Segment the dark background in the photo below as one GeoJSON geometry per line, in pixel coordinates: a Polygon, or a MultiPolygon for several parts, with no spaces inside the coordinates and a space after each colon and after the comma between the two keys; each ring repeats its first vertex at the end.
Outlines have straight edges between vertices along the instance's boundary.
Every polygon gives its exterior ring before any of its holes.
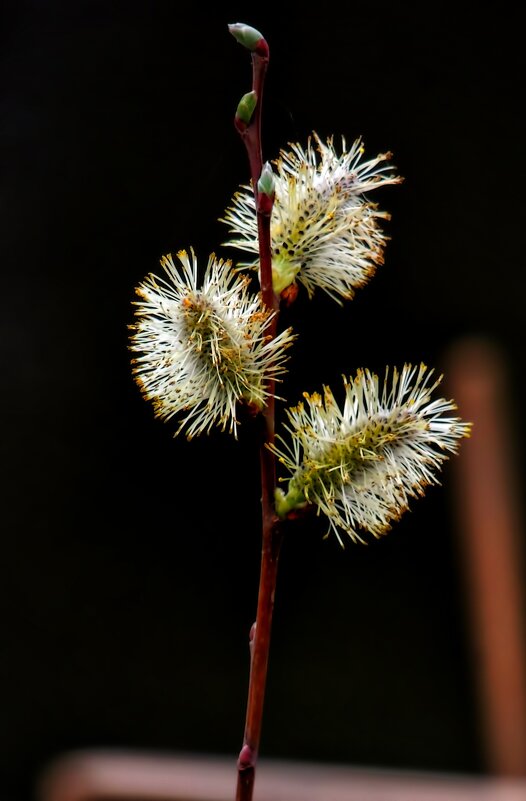
{"type": "MultiPolygon", "coordinates": [[[[135,287],[166,253],[194,246],[203,267],[212,251],[225,255],[226,227],[218,222],[235,189],[248,178],[246,155],[231,122],[238,100],[251,87],[250,55],[227,33],[228,22],[248,22],[265,34],[272,49],[264,102],[263,147],[268,160],[290,141],[305,142],[309,133],[364,138],[367,156],[391,149],[404,184],[377,192],[378,203],[392,213],[385,264],[353,302],[341,308],[322,297],[298,301],[287,318],[301,336],[284,390],[292,401],[358,368],[420,360],[440,368],[450,348],[465,337],[483,335],[503,351],[517,413],[513,429],[520,454],[524,437],[519,398],[523,397],[524,81],[523,28],[510,4],[471,8],[462,4],[346,3],[317,7],[223,3],[214,8],[165,2],[22,2],[4,3],[1,34],[2,460],[2,531],[0,569],[0,783],[4,801],[30,798],[35,778],[48,762],[68,749],[109,746],[232,754],[233,766],[241,744],[248,673],[247,635],[255,613],[260,543],[258,458],[250,425],[242,428],[237,442],[220,433],[188,443],[155,418],[131,379],[127,339],[135,287]]],[[[385,540],[343,549],[314,522],[291,533],[283,548],[261,752],[268,756],[443,771],[485,771],[462,560],[448,464],[442,488],[431,489],[385,540]]]]}

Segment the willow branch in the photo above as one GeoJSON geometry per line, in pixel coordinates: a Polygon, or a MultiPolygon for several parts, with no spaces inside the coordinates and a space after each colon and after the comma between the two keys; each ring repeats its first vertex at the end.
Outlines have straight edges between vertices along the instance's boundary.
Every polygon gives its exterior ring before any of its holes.
{"type": "MultiPolygon", "coordinates": [[[[263,411],[264,431],[260,448],[262,523],[262,548],[256,619],[250,634],[251,664],[243,745],[238,758],[238,774],[236,801],[252,801],[262,725],[279,554],[282,536],[280,522],[275,512],[274,499],[276,484],[275,458],[268,445],[274,442],[275,415],[274,380],[268,380],[268,400],[263,411]]],[[[258,185],[263,169],[261,134],[262,103],[264,83],[268,62],[268,46],[262,38],[252,51],[252,91],[249,95],[249,108],[245,120],[236,115],[235,124],[247,150],[257,215],[259,255],[259,276],[262,299],[265,306],[273,315],[269,324],[269,336],[276,337],[279,303],[273,289],[270,222],[273,197],[259,191],[258,185]]]]}

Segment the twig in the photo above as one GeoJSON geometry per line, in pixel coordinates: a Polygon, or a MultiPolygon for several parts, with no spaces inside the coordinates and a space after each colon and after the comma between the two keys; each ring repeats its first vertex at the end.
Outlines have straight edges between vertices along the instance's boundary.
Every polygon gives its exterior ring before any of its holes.
{"type": "MultiPolygon", "coordinates": [[[[262,724],[279,554],[282,538],[281,523],[275,512],[274,497],[276,485],[275,457],[267,446],[274,442],[275,407],[274,400],[274,380],[268,382],[268,401],[263,411],[264,433],[260,449],[262,524],[262,549],[256,620],[250,632],[251,664],[243,745],[238,758],[238,773],[236,801],[252,801],[262,724]]],[[[261,138],[261,119],[263,90],[269,55],[267,43],[257,32],[245,26],[230,26],[230,30],[236,38],[252,50],[252,92],[247,95],[248,108],[236,114],[235,125],[245,145],[248,156],[257,212],[259,256],[259,277],[263,304],[274,313],[269,326],[269,337],[276,337],[279,303],[273,289],[270,224],[273,197],[259,191],[258,185],[263,169],[261,138]],[[245,36],[248,30],[248,44],[245,36]]]]}

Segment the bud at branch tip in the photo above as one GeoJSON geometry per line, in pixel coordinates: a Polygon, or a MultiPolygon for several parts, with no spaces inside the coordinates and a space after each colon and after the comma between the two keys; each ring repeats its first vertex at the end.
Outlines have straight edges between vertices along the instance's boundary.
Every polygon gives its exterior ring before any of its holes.
{"type": "Polygon", "coordinates": [[[256,29],[243,23],[234,23],[228,25],[229,31],[239,43],[252,52],[264,57],[268,57],[268,45],[262,34],[256,29]]]}

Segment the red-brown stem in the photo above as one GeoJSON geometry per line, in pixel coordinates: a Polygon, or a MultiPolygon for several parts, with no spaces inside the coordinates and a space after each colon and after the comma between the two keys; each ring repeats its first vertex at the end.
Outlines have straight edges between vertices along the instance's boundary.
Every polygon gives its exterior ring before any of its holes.
{"type": "MultiPolygon", "coordinates": [[[[260,575],[256,616],[256,622],[251,630],[250,643],[250,672],[244,738],[238,761],[238,776],[235,801],[252,801],[262,724],[278,563],[282,535],[280,524],[274,509],[274,495],[276,483],[275,457],[267,446],[274,441],[275,406],[274,401],[274,381],[268,381],[268,401],[263,411],[264,433],[260,448],[261,493],[262,515],[262,546],[260,575]]],[[[257,102],[251,121],[247,126],[236,125],[246,147],[256,203],[259,247],[259,278],[263,304],[274,313],[268,332],[272,338],[276,335],[279,304],[272,285],[270,218],[272,204],[266,199],[265,210],[261,210],[257,185],[263,166],[261,142],[261,115],[264,80],[269,58],[254,52],[252,56],[253,76],[253,90],[256,94],[257,102]]]]}
{"type": "MultiPolygon", "coordinates": [[[[261,127],[263,92],[265,76],[268,64],[268,56],[264,57],[253,51],[252,56],[253,79],[252,84],[252,91],[256,93],[257,101],[251,121],[248,125],[236,125],[247,150],[252,184],[254,190],[256,206],[258,210],[258,224],[260,267],[260,283],[263,302],[267,308],[277,312],[278,308],[278,301],[273,290],[272,280],[270,232],[270,210],[263,214],[259,212],[259,202],[257,186],[263,166],[261,139],[261,127]]],[[[277,321],[274,317],[274,335],[277,321]]]]}
{"type": "Polygon", "coordinates": [[[262,724],[270,644],[271,630],[281,537],[280,527],[274,516],[273,510],[269,510],[270,514],[266,514],[263,508],[263,542],[256,623],[252,630],[253,635],[248,699],[243,746],[238,757],[238,777],[236,795],[236,801],[252,801],[262,724]]]}

